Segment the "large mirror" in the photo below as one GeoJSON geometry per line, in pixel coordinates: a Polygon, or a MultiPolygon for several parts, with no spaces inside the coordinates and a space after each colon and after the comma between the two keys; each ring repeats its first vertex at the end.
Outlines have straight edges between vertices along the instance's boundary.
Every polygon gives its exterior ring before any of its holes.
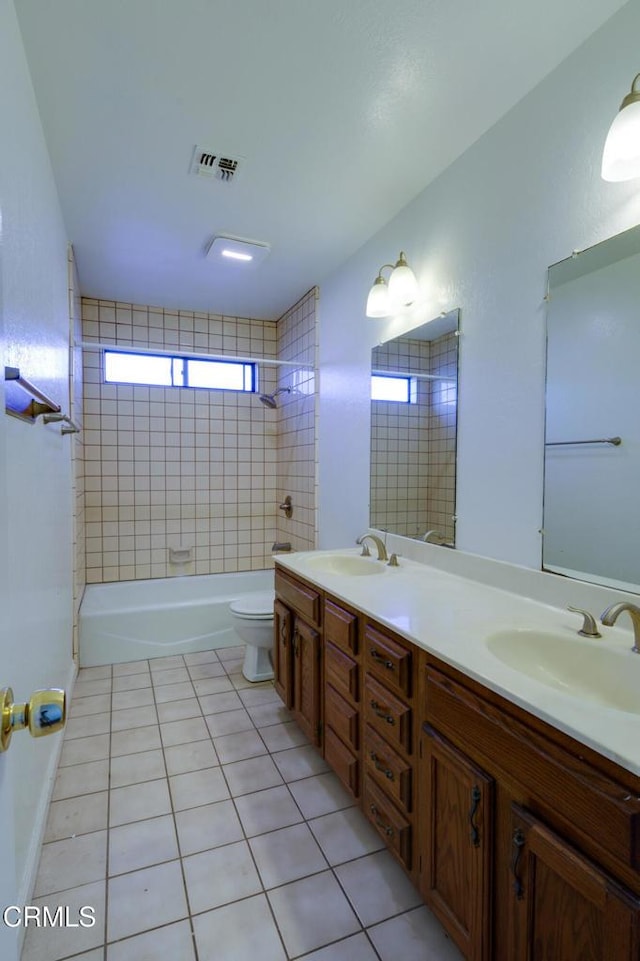
{"type": "Polygon", "coordinates": [[[550,267],[548,305],[543,568],[574,577],[640,593],[640,227],[636,227],[550,267]]]}
{"type": "Polygon", "coordinates": [[[377,346],[372,350],[370,525],[375,528],[414,538],[421,538],[433,531],[430,540],[453,546],[455,542],[455,513],[458,343],[459,310],[454,310],[377,346]]]}

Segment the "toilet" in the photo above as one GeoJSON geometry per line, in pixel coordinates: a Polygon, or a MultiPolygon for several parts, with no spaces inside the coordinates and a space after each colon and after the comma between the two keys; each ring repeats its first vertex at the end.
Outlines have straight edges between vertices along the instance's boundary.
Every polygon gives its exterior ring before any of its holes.
{"type": "Polygon", "coordinates": [[[242,673],[247,680],[254,682],[272,679],[274,675],[271,657],[271,650],[273,646],[273,625],[274,591],[244,594],[230,603],[230,609],[233,619],[233,627],[246,645],[242,673]]]}

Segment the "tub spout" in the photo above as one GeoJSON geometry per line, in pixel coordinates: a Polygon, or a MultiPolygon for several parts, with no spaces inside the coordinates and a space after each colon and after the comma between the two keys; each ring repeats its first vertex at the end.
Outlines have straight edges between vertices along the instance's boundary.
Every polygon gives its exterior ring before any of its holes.
{"type": "Polygon", "coordinates": [[[272,553],[277,552],[292,552],[292,547],[290,542],[274,542],[271,549],[272,553]]]}

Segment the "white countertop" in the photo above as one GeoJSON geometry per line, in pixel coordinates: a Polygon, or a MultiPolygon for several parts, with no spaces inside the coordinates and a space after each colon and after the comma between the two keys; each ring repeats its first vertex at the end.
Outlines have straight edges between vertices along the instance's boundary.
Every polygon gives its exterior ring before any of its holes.
{"type": "MultiPolygon", "coordinates": [[[[604,638],[596,640],[578,638],[577,631],[581,624],[579,615],[424,564],[402,558],[397,568],[384,565],[384,573],[368,576],[352,576],[321,572],[308,564],[308,559],[323,554],[359,555],[359,549],[305,552],[274,556],[277,565],[310,582],[368,615],[465,674],[635,774],[640,776],[640,655],[631,652],[630,632],[616,628],[601,628],[604,638]],[[486,647],[484,639],[500,630],[529,629],[563,635],[586,645],[596,644],[612,652],[612,657],[629,656],[629,672],[638,672],[638,714],[623,711],[554,689],[505,664],[486,647]]],[[[372,565],[382,563],[371,558],[372,565]]]]}

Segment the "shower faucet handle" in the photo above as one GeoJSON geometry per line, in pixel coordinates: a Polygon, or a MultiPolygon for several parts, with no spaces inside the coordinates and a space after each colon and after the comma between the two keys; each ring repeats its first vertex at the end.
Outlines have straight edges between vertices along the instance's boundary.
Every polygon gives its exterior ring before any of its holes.
{"type": "Polygon", "coordinates": [[[279,510],[282,510],[284,513],[286,518],[291,518],[293,511],[292,499],[290,495],[287,495],[284,500],[279,506],[279,510]]]}

